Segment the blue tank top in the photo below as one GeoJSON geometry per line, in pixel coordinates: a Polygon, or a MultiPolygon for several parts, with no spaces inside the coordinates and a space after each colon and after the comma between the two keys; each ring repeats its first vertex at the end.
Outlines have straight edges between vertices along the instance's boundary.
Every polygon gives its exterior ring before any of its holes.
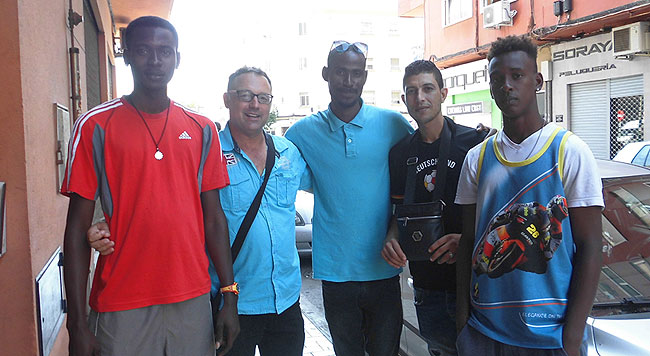
{"type": "Polygon", "coordinates": [[[519,162],[508,162],[498,148],[494,137],[484,142],[479,157],[476,237],[472,257],[472,278],[470,291],[472,308],[469,324],[483,334],[502,343],[523,347],[548,349],[562,347],[562,333],[573,264],[574,247],[562,179],[565,141],[572,133],[557,127],[539,152],[529,159],[519,162]]]}

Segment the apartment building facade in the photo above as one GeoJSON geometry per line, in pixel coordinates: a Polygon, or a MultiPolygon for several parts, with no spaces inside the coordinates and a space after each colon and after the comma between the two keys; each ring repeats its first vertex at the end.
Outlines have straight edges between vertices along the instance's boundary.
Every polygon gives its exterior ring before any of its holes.
{"type": "Polygon", "coordinates": [[[400,16],[425,18],[425,56],[436,62],[441,69],[450,94],[445,104],[445,112],[461,123],[470,125],[480,122],[501,128],[501,114],[489,95],[486,55],[491,43],[498,38],[510,35],[528,35],[538,46],[538,67],[545,79],[545,85],[538,95],[539,108],[548,120],[568,128],[585,140],[597,158],[612,158],[626,143],[650,139],[650,129],[643,122],[650,112],[647,102],[650,92],[650,37],[648,22],[650,18],[650,1],[614,0],[420,0],[398,0],[400,16]]]}

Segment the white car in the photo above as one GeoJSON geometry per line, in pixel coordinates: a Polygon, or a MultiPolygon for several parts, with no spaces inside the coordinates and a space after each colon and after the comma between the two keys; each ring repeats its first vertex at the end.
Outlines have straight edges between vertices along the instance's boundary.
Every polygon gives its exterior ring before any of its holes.
{"type": "Polygon", "coordinates": [[[296,236],[296,245],[300,256],[311,256],[312,250],[312,223],[314,199],[313,194],[303,191],[298,191],[295,204],[296,210],[295,222],[296,236]]]}
{"type": "MultiPolygon", "coordinates": [[[[597,160],[600,175],[602,179],[604,198],[606,206],[602,213],[602,240],[603,264],[593,308],[587,320],[586,330],[588,337],[588,356],[637,356],[650,355],[650,169],[629,164],[606,160],[597,160]]],[[[404,310],[403,330],[400,348],[403,355],[422,356],[429,356],[426,343],[418,333],[417,320],[413,303],[412,282],[407,268],[402,274],[402,302],[404,310]]]]}
{"type": "Polygon", "coordinates": [[[633,142],[628,144],[620,150],[617,154],[613,159],[615,161],[629,163],[642,166],[650,167],[650,161],[649,157],[650,149],[650,141],[646,141],[642,142],[633,142]]]}

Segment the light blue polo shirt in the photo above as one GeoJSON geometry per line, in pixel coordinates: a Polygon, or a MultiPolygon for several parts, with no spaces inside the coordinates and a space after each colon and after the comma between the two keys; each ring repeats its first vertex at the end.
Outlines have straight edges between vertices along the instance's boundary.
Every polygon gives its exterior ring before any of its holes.
{"type": "MultiPolygon", "coordinates": [[[[298,149],[289,141],[282,137],[272,136],[276,151],[276,159],[257,214],[233,267],[235,281],[239,282],[240,290],[238,308],[239,314],[252,314],[281,313],[294,304],[299,298],[301,285],[300,264],[295,242],[295,202],[297,190],[311,188],[311,175],[298,149]]],[[[230,180],[230,185],[220,190],[221,204],[227,220],[231,246],[248,209],[263,182],[264,174],[259,174],[250,158],[235,145],[228,124],[219,134],[230,180]]],[[[218,288],[218,279],[212,265],[210,270],[214,288],[218,288]]]]}
{"type": "Polygon", "coordinates": [[[313,242],[312,262],[315,278],[336,282],[355,281],[368,281],[389,278],[398,274],[400,270],[389,265],[381,256],[381,252],[391,214],[388,159],[389,151],[394,144],[414,130],[402,115],[396,112],[362,104],[361,110],[350,123],[343,122],[328,109],[300,120],[289,129],[285,136],[299,148],[313,175],[314,209],[312,238],[313,242]]]}

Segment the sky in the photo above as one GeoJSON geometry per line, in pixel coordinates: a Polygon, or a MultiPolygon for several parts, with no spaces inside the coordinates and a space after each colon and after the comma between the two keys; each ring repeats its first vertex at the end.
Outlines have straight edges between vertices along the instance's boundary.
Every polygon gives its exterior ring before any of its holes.
{"type": "MultiPolygon", "coordinates": [[[[397,17],[397,0],[330,0],[326,1],[300,0],[284,0],[274,1],[264,0],[228,1],[200,0],[174,0],[170,20],[175,26],[179,34],[179,51],[181,55],[181,61],[169,86],[169,96],[176,101],[192,107],[209,116],[223,116],[222,96],[226,89],[228,75],[243,65],[263,67],[267,56],[281,56],[284,48],[294,45],[283,38],[271,38],[272,48],[259,50],[250,45],[250,39],[265,35],[271,26],[276,26],[287,21],[294,21],[304,15],[318,16],[320,8],[325,7],[343,12],[352,11],[361,15],[375,11],[393,11],[397,17]]],[[[117,61],[117,95],[129,94],[132,89],[132,81],[130,71],[119,57],[117,61]]],[[[346,29],[345,23],[335,23],[338,34],[346,29]]],[[[349,39],[358,36],[358,32],[351,28],[349,39]]],[[[296,80],[296,78],[274,78],[273,81],[286,80],[296,80]]]]}

